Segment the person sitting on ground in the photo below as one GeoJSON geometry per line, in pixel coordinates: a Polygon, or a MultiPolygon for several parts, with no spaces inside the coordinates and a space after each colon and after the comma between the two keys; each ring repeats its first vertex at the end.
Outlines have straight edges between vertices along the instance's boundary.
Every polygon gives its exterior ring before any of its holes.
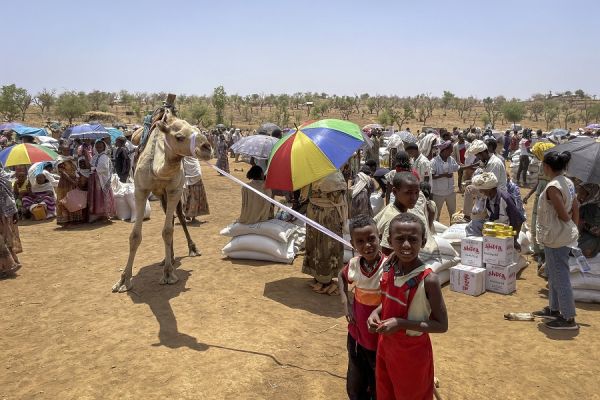
{"type": "Polygon", "coordinates": [[[31,196],[31,184],[28,178],[27,168],[20,166],[15,169],[15,181],[13,185],[13,190],[17,208],[18,214],[19,219],[28,218],[30,217],[30,213],[29,209],[23,206],[23,198],[26,196],[31,196]]]}
{"type": "Polygon", "coordinates": [[[367,321],[369,332],[380,334],[376,357],[376,390],[378,399],[434,399],[434,366],[433,355],[429,333],[445,333],[448,328],[448,318],[438,276],[420,260],[419,255],[426,242],[426,230],[421,220],[408,213],[403,213],[394,218],[390,223],[389,240],[393,247],[393,254],[385,261],[380,285],[382,304],[373,311],[367,321]]]}
{"type": "Polygon", "coordinates": [[[483,224],[488,221],[506,224],[512,226],[516,233],[515,238],[515,248],[520,251],[520,247],[517,242],[518,236],[522,225],[526,218],[517,207],[512,196],[504,190],[499,188],[497,178],[493,173],[486,172],[474,177],[472,182],[475,187],[485,198],[485,209],[488,217],[484,220],[473,220],[467,225],[466,232],[468,236],[482,236],[483,224]]]}
{"type": "MultiPolygon", "coordinates": [[[[274,215],[273,210],[273,205],[257,194],[249,189],[242,187],[241,191],[242,197],[242,204],[240,216],[237,222],[244,224],[253,224],[273,219],[274,215]]],[[[248,185],[260,192],[272,198],[271,190],[264,187],[264,177],[262,168],[254,164],[248,171],[246,176],[250,181],[248,185]]]]}
{"type": "Polygon", "coordinates": [[[412,163],[422,182],[429,182],[431,178],[431,162],[421,153],[419,151],[418,145],[415,143],[409,143],[405,145],[405,150],[412,159],[412,163]]]}
{"type": "Polygon", "coordinates": [[[46,218],[49,219],[56,217],[56,197],[53,186],[52,184],[44,173],[41,173],[35,176],[34,180],[31,184],[31,193],[23,197],[23,207],[31,212],[34,207],[41,205],[44,207],[46,214],[46,218]]]}
{"type": "Polygon", "coordinates": [[[580,203],[579,214],[579,233],[578,246],[582,251],[585,257],[590,258],[595,257],[600,251],[600,185],[593,183],[579,183],[577,186],[577,196],[580,203]]]}
{"type": "MultiPolygon", "coordinates": [[[[502,190],[506,190],[507,177],[504,162],[495,154],[490,152],[487,145],[482,140],[475,140],[469,147],[467,151],[470,154],[474,155],[476,158],[483,166],[478,168],[478,164],[467,165],[460,168],[473,170],[477,168],[473,175],[477,175],[484,172],[490,172],[494,174],[498,182],[498,188],[502,190]]],[[[475,187],[471,184],[466,187],[464,195],[464,207],[463,211],[465,220],[470,221],[474,202],[476,198],[480,197],[475,187]]]]}
{"type": "Polygon", "coordinates": [[[338,284],[341,289],[340,294],[345,310],[348,327],[347,345],[348,355],[347,381],[346,386],[349,399],[375,399],[375,370],[378,335],[368,331],[367,320],[370,315],[381,303],[380,282],[383,270],[381,267],[385,260],[385,256],[381,252],[379,236],[375,221],[364,214],[351,220],[349,226],[352,246],[356,249],[358,256],[352,258],[340,272],[338,276],[338,284]],[[347,295],[349,291],[353,291],[353,296],[347,295]]]}
{"type": "Polygon", "coordinates": [[[373,180],[371,177],[372,172],[370,168],[365,165],[356,176],[350,189],[351,191],[350,218],[354,218],[360,215],[366,215],[373,218],[373,211],[370,202],[370,196],[375,190],[375,185],[373,180]]]}

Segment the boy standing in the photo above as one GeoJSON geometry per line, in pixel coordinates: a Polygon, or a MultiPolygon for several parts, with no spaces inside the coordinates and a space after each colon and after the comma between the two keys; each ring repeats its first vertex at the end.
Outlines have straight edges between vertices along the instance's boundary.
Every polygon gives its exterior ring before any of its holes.
{"type": "Polygon", "coordinates": [[[454,173],[459,170],[459,165],[451,155],[453,150],[451,141],[447,141],[437,146],[440,153],[431,160],[432,180],[432,191],[433,199],[436,205],[437,212],[436,219],[439,221],[443,206],[445,203],[449,214],[449,221],[456,210],[456,195],[454,185],[454,173]]]}
{"type": "Polygon", "coordinates": [[[434,369],[432,347],[428,333],[442,333],[447,331],[448,324],[446,309],[437,275],[424,265],[418,257],[419,252],[426,240],[425,227],[420,219],[408,213],[402,213],[393,219],[390,225],[389,241],[395,251],[384,263],[381,284],[382,304],[373,311],[367,322],[370,332],[380,334],[376,357],[376,391],[379,400],[396,399],[432,399],[434,395],[434,369]]]}
{"type": "Polygon", "coordinates": [[[338,281],[342,288],[341,295],[342,301],[346,306],[346,317],[348,321],[348,335],[347,344],[348,354],[347,393],[350,400],[375,399],[375,365],[378,336],[368,331],[367,320],[374,309],[378,307],[381,302],[381,294],[379,286],[382,273],[382,265],[385,259],[380,249],[378,231],[373,219],[364,214],[350,221],[351,243],[360,255],[351,259],[339,274],[338,281]],[[349,285],[353,285],[353,299],[348,298],[349,285]]]}

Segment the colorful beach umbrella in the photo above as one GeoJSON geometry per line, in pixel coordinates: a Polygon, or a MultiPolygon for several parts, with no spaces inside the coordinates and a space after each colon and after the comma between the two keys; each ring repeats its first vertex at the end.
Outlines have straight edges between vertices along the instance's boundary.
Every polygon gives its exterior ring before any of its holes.
{"type": "Polygon", "coordinates": [[[266,187],[274,189],[291,191],[299,189],[340,169],[352,155],[358,149],[363,145],[364,141],[360,128],[355,124],[349,121],[334,119],[325,119],[320,121],[309,122],[292,131],[276,143],[270,155],[267,173],[266,187]]]}
{"type": "Polygon", "coordinates": [[[8,147],[0,152],[0,162],[5,167],[28,164],[32,164],[43,161],[52,161],[59,157],[57,153],[43,146],[32,144],[19,144],[8,147]]]}

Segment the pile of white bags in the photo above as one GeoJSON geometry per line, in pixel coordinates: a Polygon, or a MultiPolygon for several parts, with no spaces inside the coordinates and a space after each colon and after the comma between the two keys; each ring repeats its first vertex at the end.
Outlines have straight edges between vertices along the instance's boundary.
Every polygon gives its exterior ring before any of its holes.
{"type": "Polygon", "coordinates": [[[305,235],[305,230],[298,225],[280,220],[276,219],[249,225],[236,222],[223,229],[220,234],[225,236],[232,237],[231,241],[222,249],[222,253],[226,256],[233,259],[243,259],[269,261],[289,264],[293,262],[296,252],[304,245],[305,235]],[[301,246],[295,247],[296,240],[301,241],[301,246]]]}
{"type": "Polygon", "coordinates": [[[591,268],[589,272],[581,272],[579,265],[574,257],[569,257],[569,266],[571,273],[570,277],[573,290],[573,294],[575,301],[591,303],[600,303],[600,254],[595,257],[587,260],[587,261],[591,268]]]}
{"type": "MultiPolygon", "coordinates": [[[[136,222],[136,216],[135,209],[136,211],[134,188],[134,183],[132,182],[122,183],[116,174],[112,174],[111,185],[113,192],[115,203],[117,218],[121,220],[130,220],[130,222],[136,222]]],[[[147,199],[144,215],[144,219],[150,218],[151,208],[149,201],[147,199]]]]}
{"type": "Polygon", "coordinates": [[[438,246],[440,256],[435,258],[423,259],[423,262],[437,274],[441,284],[444,284],[448,282],[450,278],[450,274],[449,269],[460,263],[460,257],[458,252],[454,248],[448,240],[439,235],[435,235],[434,238],[438,246]]]}

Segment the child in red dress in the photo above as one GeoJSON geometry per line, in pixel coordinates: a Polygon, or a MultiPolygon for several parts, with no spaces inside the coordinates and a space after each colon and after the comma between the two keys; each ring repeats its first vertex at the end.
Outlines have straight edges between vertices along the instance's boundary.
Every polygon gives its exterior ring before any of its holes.
{"type": "Polygon", "coordinates": [[[379,306],[381,302],[380,282],[385,258],[381,252],[379,236],[375,221],[367,215],[361,215],[351,220],[350,225],[351,242],[360,256],[352,258],[339,274],[338,279],[339,284],[343,289],[341,293],[342,302],[346,304],[346,317],[348,321],[348,327],[347,348],[348,352],[347,393],[350,400],[368,400],[375,399],[375,366],[378,335],[368,331],[367,320],[373,310],[379,306]],[[349,299],[348,293],[350,284],[352,287],[353,297],[349,299]]]}
{"type": "Polygon", "coordinates": [[[394,252],[383,265],[383,274],[381,282],[382,304],[373,311],[367,322],[370,332],[380,334],[376,359],[376,390],[378,400],[392,399],[397,400],[429,400],[433,398],[434,382],[434,369],[432,347],[428,333],[446,333],[448,325],[446,309],[437,275],[424,265],[418,257],[419,251],[426,242],[425,229],[421,220],[411,214],[401,213],[391,221],[389,229],[389,242],[393,248],[394,252]]]}

